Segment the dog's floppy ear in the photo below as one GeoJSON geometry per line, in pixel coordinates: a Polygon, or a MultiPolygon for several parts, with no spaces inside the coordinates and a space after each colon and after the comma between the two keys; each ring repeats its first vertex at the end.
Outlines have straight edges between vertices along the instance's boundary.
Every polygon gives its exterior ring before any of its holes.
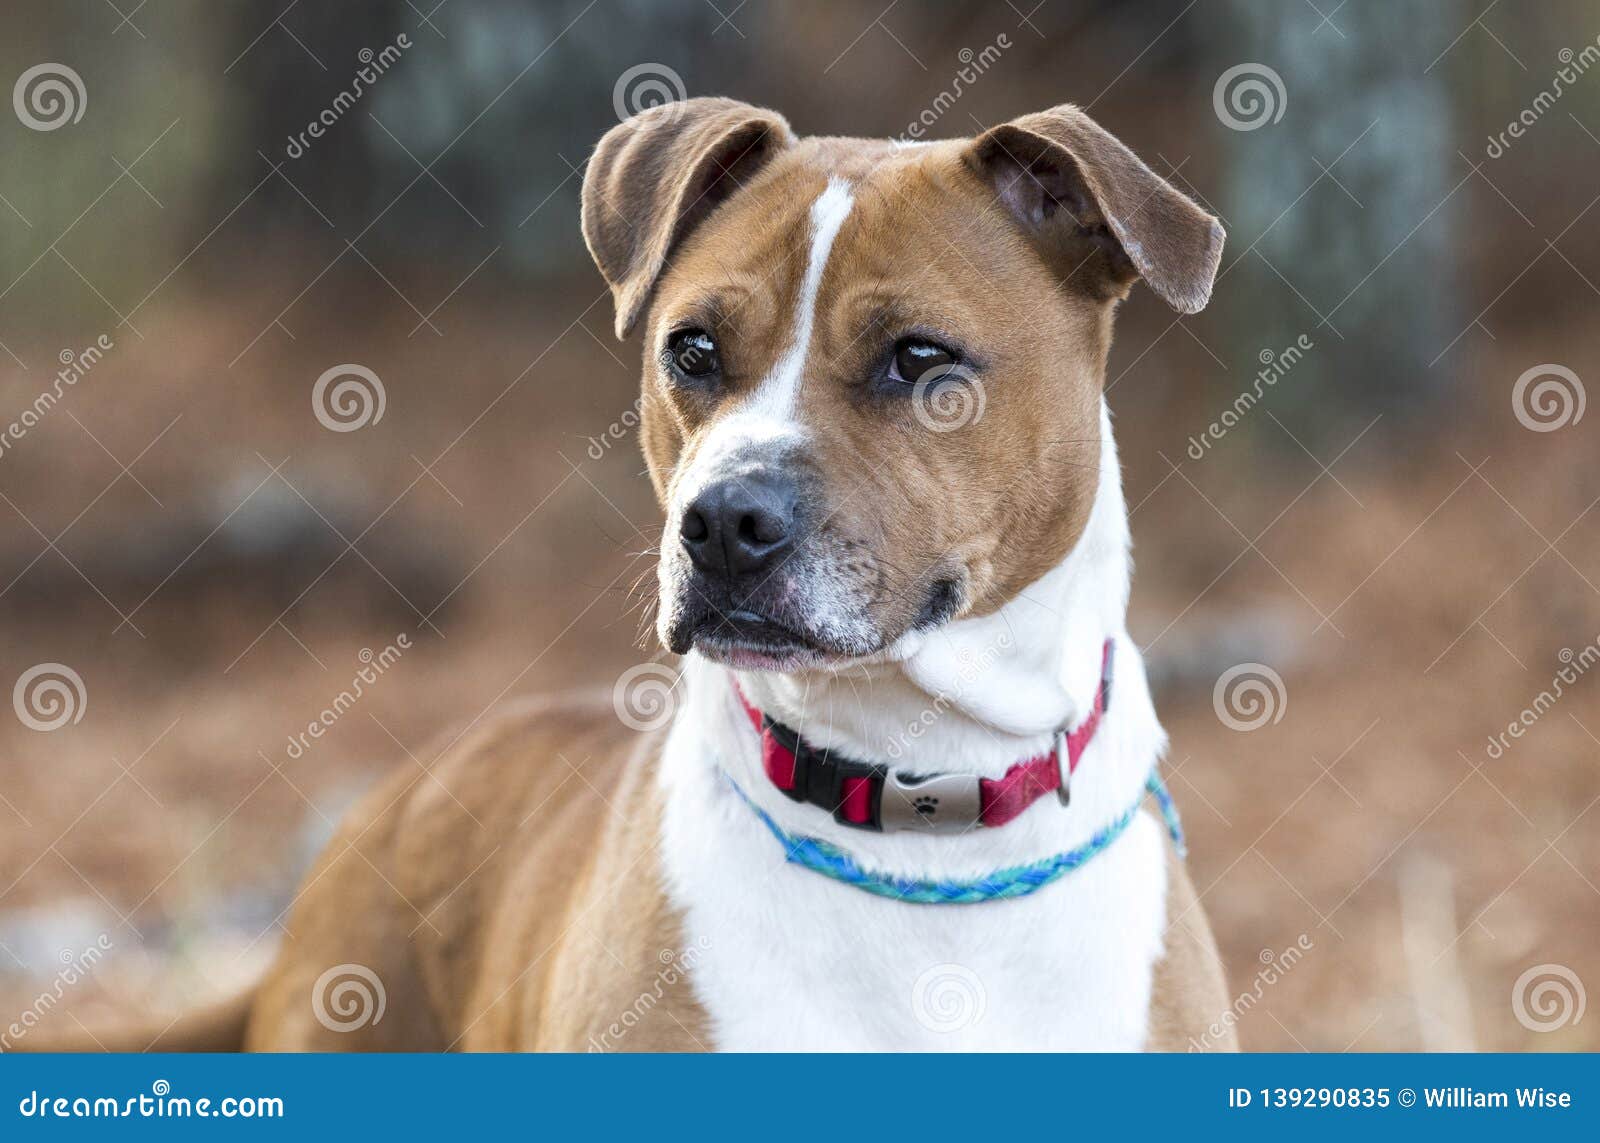
{"type": "Polygon", "coordinates": [[[1139,276],[1172,307],[1186,314],[1200,311],[1208,302],[1221,255],[1225,232],[1217,220],[1142,163],[1132,152],[1073,105],[1064,105],[998,125],[974,140],[966,159],[1051,263],[1068,279],[1084,271],[1109,273],[1114,284],[1124,288],[1139,276]],[[1095,258],[1096,244],[1105,250],[1105,262],[1095,258]]]}
{"type": "Polygon", "coordinates": [[[617,337],[625,337],[644,309],[670,254],[686,235],[773,156],[796,141],[787,121],[776,113],[724,98],[696,98],[655,107],[625,120],[602,138],[588,165],[582,193],[582,231],[591,254],[614,295],[617,337]]]}

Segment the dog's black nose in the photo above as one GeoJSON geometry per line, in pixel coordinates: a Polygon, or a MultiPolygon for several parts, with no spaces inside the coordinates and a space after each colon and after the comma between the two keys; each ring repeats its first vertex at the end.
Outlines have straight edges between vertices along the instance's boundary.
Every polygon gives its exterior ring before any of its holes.
{"type": "Polygon", "coordinates": [[[680,526],[680,537],[694,565],[705,574],[731,578],[753,575],[769,568],[793,544],[797,497],[792,483],[780,477],[751,474],[717,480],[702,490],[685,511],[680,526]]]}

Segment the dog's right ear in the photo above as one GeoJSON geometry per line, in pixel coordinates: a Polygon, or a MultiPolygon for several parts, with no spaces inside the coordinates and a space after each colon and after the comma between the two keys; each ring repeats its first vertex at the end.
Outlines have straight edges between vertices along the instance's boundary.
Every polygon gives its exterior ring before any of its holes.
{"type": "Polygon", "coordinates": [[[1181,313],[1192,314],[1204,308],[1211,295],[1225,236],[1219,221],[1146,166],[1127,148],[1075,106],[1064,105],[997,125],[973,142],[966,159],[1043,254],[1069,278],[1102,279],[1116,291],[1125,291],[1135,277],[1141,278],[1166,302],[1181,313]]]}
{"type": "Polygon", "coordinates": [[[670,255],[689,232],[779,152],[794,144],[795,136],[783,116],[737,101],[721,98],[696,98],[655,107],[627,119],[604,135],[588,165],[582,192],[582,230],[590,252],[614,295],[616,336],[625,338],[645,308],[670,255]]]}

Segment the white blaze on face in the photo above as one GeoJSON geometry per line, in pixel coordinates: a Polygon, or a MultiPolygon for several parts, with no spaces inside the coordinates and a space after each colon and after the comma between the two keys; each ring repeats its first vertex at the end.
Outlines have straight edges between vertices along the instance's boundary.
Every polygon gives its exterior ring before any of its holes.
{"type": "Polygon", "coordinates": [[[798,399],[814,327],[816,302],[832,246],[855,201],[848,182],[832,176],[809,210],[810,240],[807,264],[798,294],[792,334],[785,350],[747,401],[713,427],[688,470],[682,473],[673,499],[679,506],[693,497],[724,464],[738,462],[740,452],[795,440],[804,434],[798,418],[798,399]]]}
{"type": "Polygon", "coordinates": [[[748,411],[779,419],[791,419],[797,407],[799,389],[814,327],[816,301],[830,252],[839,231],[854,204],[847,182],[831,177],[825,189],[812,204],[810,215],[812,237],[806,271],[798,296],[794,329],[789,346],[752,398],[748,411]]]}
{"type": "MultiPolygon", "coordinates": [[[[809,238],[806,264],[799,284],[791,332],[782,352],[755,390],[716,421],[688,464],[681,468],[671,490],[668,533],[675,534],[685,509],[713,481],[768,464],[782,464],[800,454],[806,434],[800,415],[800,391],[810,352],[818,298],[832,247],[855,202],[848,183],[834,176],[813,202],[808,212],[809,238]]],[[[841,573],[838,555],[830,545],[813,537],[804,558],[787,562],[780,594],[792,619],[805,622],[815,636],[836,646],[872,648],[876,636],[855,591],[860,587],[841,573]]],[[[689,562],[680,545],[664,546],[658,572],[661,581],[662,629],[666,631],[673,611],[684,604],[689,562]]]]}

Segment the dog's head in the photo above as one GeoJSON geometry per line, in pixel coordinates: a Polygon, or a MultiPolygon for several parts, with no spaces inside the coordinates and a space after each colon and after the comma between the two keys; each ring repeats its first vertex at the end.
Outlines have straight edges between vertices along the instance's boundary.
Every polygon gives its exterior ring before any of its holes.
{"type": "Polygon", "coordinates": [[[1224,237],[1217,222],[1071,105],[1016,119],[973,139],[906,146],[880,140],[797,138],[781,115],[725,99],[696,99],[646,111],[608,132],[590,162],[583,191],[583,233],[614,295],[619,337],[644,317],[643,448],[667,520],[659,560],[661,640],[744,668],[789,669],[836,664],[889,651],[906,633],[997,608],[1064,558],[1083,530],[1099,481],[1101,395],[1114,307],[1140,277],[1178,311],[1197,312],[1208,300],[1224,237]]]}

